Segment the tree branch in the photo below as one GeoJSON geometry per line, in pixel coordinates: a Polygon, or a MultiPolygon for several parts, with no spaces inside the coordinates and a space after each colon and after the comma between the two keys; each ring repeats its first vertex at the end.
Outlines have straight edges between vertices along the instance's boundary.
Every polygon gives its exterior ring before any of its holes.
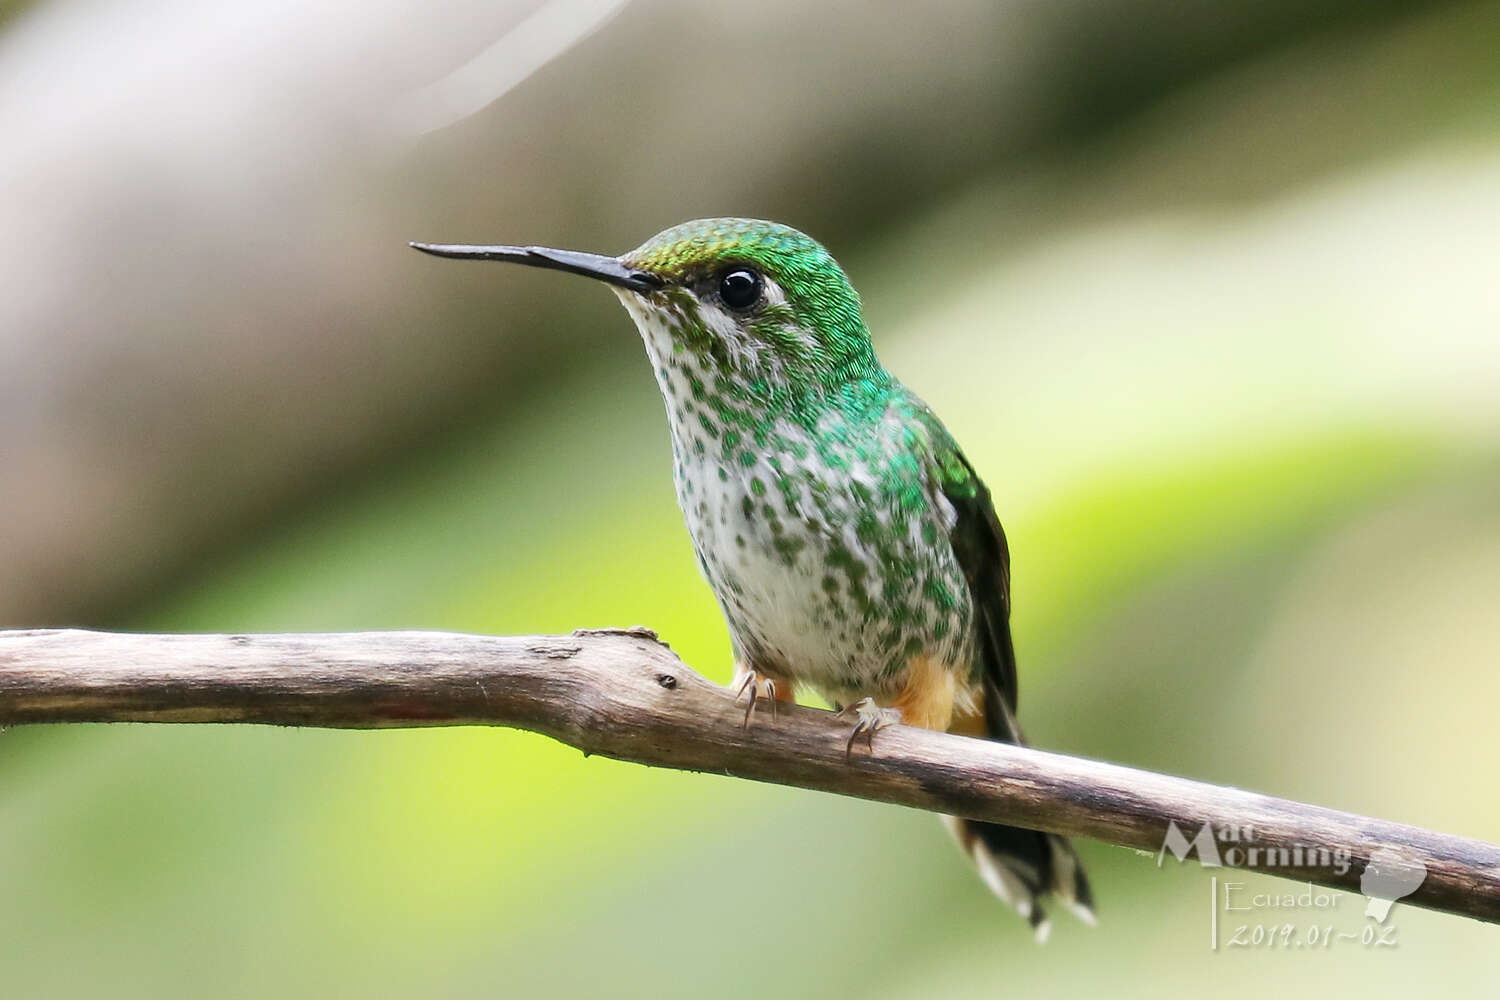
{"type": "Polygon", "coordinates": [[[1204,824],[1253,831],[1253,846],[1311,864],[1259,864],[1242,853],[1237,862],[1248,868],[1357,891],[1371,852],[1385,848],[1426,866],[1426,877],[1404,902],[1500,923],[1500,846],[1234,789],[1033,749],[896,726],[846,752],[850,723],[827,712],[781,704],[775,717],[764,702],[744,728],[745,703],[685,665],[647,629],[582,631],[570,636],[497,637],[420,632],[271,635],[135,635],[63,630],[0,631],[0,726],[68,722],[246,723],[354,728],[500,724],[540,732],[589,753],[650,765],[733,775],[1093,839],[1158,853],[1172,822],[1191,840],[1204,824]],[[1348,857],[1343,873],[1325,859],[1348,857]]]}

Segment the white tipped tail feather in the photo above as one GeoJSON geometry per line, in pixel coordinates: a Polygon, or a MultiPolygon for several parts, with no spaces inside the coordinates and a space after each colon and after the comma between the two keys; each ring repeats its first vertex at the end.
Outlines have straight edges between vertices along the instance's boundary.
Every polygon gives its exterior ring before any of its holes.
{"type": "Polygon", "coordinates": [[[996,896],[1014,908],[1031,926],[1038,943],[1045,942],[1050,932],[1050,922],[1042,903],[1049,897],[1054,897],[1088,925],[1096,924],[1091,891],[1071,844],[1060,836],[943,815],[943,821],[960,846],[973,862],[981,878],[996,896]]]}

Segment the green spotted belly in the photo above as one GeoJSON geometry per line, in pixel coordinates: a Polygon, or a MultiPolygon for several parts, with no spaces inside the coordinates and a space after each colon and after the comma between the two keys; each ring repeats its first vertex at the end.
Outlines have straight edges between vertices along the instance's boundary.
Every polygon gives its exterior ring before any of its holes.
{"type": "Polygon", "coordinates": [[[970,662],[972,611],[967,587],[946,534],[953,513],[937,501],[905,506],[882,503],[869,470],[839,468],[798,460],[793,448],[725,466],[708,455],[678,454],[677,490],[701,569],[716,595],[731,629],[737,657],[753,666],[787,675],[835,700],[878,694],[899,686],[908,660],[922,654],[955,664],[970,662]]]}

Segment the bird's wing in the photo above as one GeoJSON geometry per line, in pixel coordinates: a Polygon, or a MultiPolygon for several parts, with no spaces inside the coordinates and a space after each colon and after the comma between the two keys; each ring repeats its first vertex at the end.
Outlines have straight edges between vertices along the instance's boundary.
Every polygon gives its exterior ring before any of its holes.
{"type": "MultiPolygon", "coordinates": [[[[1016,721],[1017,675],[1010,626],[1010,560],[1006,538],[993,508],[989,492],[959,448],[930,410],[923,411],[932,446],[931,481],[953,507],[956,517],[948,536],[968,585],[975,615],[976,654],[983,694],[984,728],[989,738],[1016,743],[1025,742],[1016,721]]],[[[972,856],[987,885],[1029,919],[1039,938],[1045,938],[1047,923],[1042,902],[1049,893],[1055,894],[1089,924],[1094,922],[1092,892],[1072,845],[1062,837],[998,824],[956,819],[949,822],[962,847],[972,856]]]]}
{"type": "Polygon", "coordinates": [[[923,409],[932,444],[934,484],[955,510],[956,520],[948,536],[967,582],[974,611],[980,671],[984,686],[986,722],[992,737],[1017,741],[1022,737],[1014,721],[1017,703],[1017,670],[1010,628],[1010,559],[1006,537],[993,508],[990,493],[956,443],[929,409],[923,409]]]}

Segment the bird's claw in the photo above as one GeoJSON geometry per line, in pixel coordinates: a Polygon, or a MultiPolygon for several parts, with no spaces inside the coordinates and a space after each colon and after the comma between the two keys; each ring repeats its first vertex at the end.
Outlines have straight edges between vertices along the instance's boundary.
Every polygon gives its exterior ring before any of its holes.
{"type": "Polygon", "coordinates": [[[899,709],[879,707],[872,698],[866,697],[843,708],[837,714],[841,717],[855,716],[857,721],[848,739],[846,746],[846,759],[852,756],[852,749],[856,741],[863,735],[867,744],[873,749],[873,736],[876,731],[901,722],[902,716],[899,709]]]}
{"type": "Polygon", "coordinates": [[[776,682],[770,678],[763,679],[756,673],[752,671],[746,673],[736,690],[735,696],[737,700],[748,692],[748,699],[741,728],[748,728],[751,716],[762,695],[769,700],[773,719],[777,714],[777,691],[776,682]]]}

